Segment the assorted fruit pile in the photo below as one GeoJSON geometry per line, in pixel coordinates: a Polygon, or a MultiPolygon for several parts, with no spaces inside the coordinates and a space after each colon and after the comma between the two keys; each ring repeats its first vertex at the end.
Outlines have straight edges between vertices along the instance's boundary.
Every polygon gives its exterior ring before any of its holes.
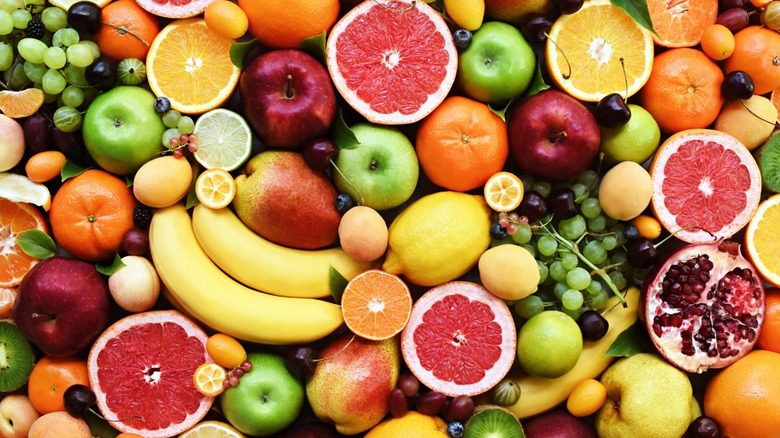
{"type": "Polygon", "coordinates": [[[780,0],[740,0],[532,0],[0,0],[0,437],[414,437],[777,437],[780,426],[780,222],[780,0]]]}

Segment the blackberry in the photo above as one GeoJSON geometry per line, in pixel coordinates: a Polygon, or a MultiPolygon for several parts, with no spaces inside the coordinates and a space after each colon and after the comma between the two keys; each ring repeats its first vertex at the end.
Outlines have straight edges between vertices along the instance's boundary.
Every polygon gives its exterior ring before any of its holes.
{"type": "Polygon", "coordinates": [[[143,204],[138,204],[134,207],[133,214],[133,218],[135,225],[143,229],[147,229],[151,222],[152,216],[152,212],[151,208],[143,204]]]}
{"type": "Polygon", "coordinates": [[[41,39],[44,35],[46,29],[45,28],[44,24],[41,19],[37,18],[33,18],[28,22],[28,26],[25,32],[25,36],[31,38],[37,39],[41,39]]]}

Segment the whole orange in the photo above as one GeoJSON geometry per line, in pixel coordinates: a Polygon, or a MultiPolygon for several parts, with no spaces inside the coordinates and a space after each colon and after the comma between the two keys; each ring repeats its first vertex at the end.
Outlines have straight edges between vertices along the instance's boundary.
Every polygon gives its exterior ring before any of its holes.
{"type": "Polygon", "coordinates": [[[427,177],[436,185],[450,190],[464,192],[483,186],[492,175],[502,170],[509,154],[508,136],[505,122],[485,104],[465,97],[455,96],[446,99],[430,114],[423,120],[417,132],[415,146],[420,164],[427,177]]]}
{"type": "Polygon", "coordinates": [[[238,5],[246,13],[249,24],[249,33],[255,37],[264,45],[271,48],[297,48],[304,39],[320,35],[330,30],[337,20],[340,9],[339,0],[289,0],[285,1],[271,0],[238,0],[238,5]]]}
{"type": "Polygon", "coordinates": [[[125,234],[134,226],[133,217],[133,210],[137,202],[125,180],[100,169],[90,169],[66,181],[55,194],[50,211],[50,220],[55,241],[72,256],[87,261],[105,261],[111,258],[120,247],[125,234]]]}
{"type": "Polygon", "coordinates": [[[775,352],[780,354],[780,289],[774,288],[766,289],[766,313],[757,341],[758,348],[775,352]]]}
{"type": "Polygon", "coordinates": [[[754,84],[754,94],[762,95],[772,91],[780,86],[780,33],[760,26],[748,26],[735,34],[735,47],[732,54],[726,60],[723,67],[725,73],[739,70],[748,73],[754,84]]]}
{"type": "Polygon", "coordinates": [[[151,44],[155,37],[160,32],[160,27],[157,17],[145,10],[134,0],[118,0],[110,3],[102,8],[101,20],[103,24],[94,36],[94,40],[98,45],[102,54],[120,60],[127,58],[137,58],[141,60],[145,60],[151,44]]]}
{"type": "Polygon", "coordinates": [[[43,356],[35,365],[28,380],[28,396],[33,406],[42,415],[52,412],[65,410],[63,395],[67,388],[75,384],[89,385],[89,376],[86,360],[72,356],[60,357],[43,356]]]}
{"type": "Polygon", "coordinates": [[[714,419],[719,425],[722,436],[733,438],[765,438],[776,437],[780,427],[780,381],[777,377],[777,371],[780,367],[780,353],[763,350],[753,350],[745,356],[715,375],[707,385],[704,398],[704,413],[714,419]]]}

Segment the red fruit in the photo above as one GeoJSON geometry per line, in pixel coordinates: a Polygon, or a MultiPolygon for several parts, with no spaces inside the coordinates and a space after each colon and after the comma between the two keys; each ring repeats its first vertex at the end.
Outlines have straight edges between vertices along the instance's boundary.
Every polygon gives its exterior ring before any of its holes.
{"type": "Polygon", "coordinates": [[[723,368],[735,362],[754,348],[765,313],[765,295],[761,280],[752,264],[740,254],[740,244],[732,241],[722,241],[710,244],[690,244],[673,253],[648,276],[644,284],[645,300],[644,318],[650,337],[658,351],[674,365],[687,372],[701,373],[711,368],[723,368]]]}

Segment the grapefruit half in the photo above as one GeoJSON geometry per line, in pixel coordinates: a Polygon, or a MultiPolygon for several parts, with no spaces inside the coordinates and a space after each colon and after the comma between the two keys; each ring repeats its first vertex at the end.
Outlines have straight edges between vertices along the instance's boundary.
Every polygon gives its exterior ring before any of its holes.
{"type": "Polygon", "coordinates": [[[187,18],[197,16],[203,13],[207,6],[214,0],[135,0],[141,7],[150,13],[163,18],[176,19],[187,18]]]}
{"type": "Polygon", "coordinates": [[[205,396],[198,391],[193,382],[193,376],[199,365],[212,360],[204,348],[208,337],[205,331],[178,311],[166,310],[145,312],[131,315],[117,321],[101,334],[91,348],[88,359],[90,385],[97,397],[97,405],[104,418],[121,420],[112,423],[113,427],[123,432],[135,433],[148,438],[161,438],[175,436],[192,427],[204,417],[212,406],[214,398],[205,396]]]}
{"type": "Polygon", "coordinates": [[[350,105],[370,122],[393,125],[414,123],[425,117],[443,101],[452,87],[456,76],[458,57],[449,27],[439,13],[425,2],[410,0],[395,0],[388,2],[365,1],[348,12],[334,26],[326,42],[327,66],[336,88],[350,105]]]}
{"type": "Polygon", "coordinates": [[[423,294],[413,307],[409,321],[401,336],[402,355],[410,371],[428,388],[453,397],[460,395],[476,395],[487,391],[503,379],[513,364],[516,354],[516,328],[510,311],[504,301],[489,292],[479,284],[465,281],[452,281],[435,287],[423,294]]]}
{"type": "Polygon", "coordinates": [[[650,165],[649,171],[653,181],[652,210],[665,229],[681,240],[690,243],[706,243],[731,237],[747,225],[756,210],[761,197],[762,181],[758,165],[748,149],[734,137],[719,131],[706,129],[691,129],[679,132],[669,137],[658,149],[650,165]]]}

